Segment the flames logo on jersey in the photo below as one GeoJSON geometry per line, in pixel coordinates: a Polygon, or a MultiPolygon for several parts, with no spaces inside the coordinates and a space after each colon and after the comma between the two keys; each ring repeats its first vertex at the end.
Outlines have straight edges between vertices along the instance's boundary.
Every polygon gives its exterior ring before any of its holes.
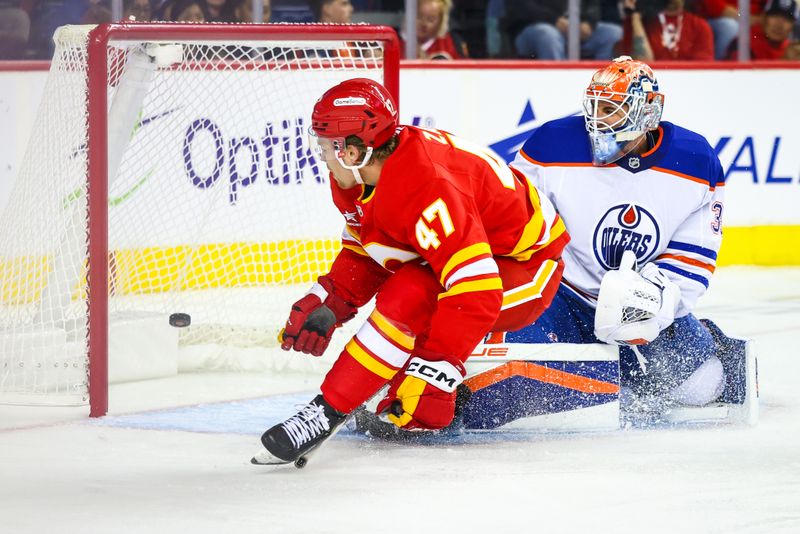
{"type": "Polygon", "coordinates": [[[611,208],[605,213],[596,226],[593,237],[593,245],[595,257],[599,264],[606,270],[618,268],[622,254],[626,250],[632,250],[636,255],[640,265],[647,262],[653,255],[659,246],[660,238],[660,231],[659,226],[652,214],[643,207],[633,204],[621,204],[611,208]]]}

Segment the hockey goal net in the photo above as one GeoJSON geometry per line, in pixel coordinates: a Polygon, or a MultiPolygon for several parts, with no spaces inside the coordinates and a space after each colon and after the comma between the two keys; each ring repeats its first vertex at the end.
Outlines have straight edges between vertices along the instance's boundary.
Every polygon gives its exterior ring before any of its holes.
{"type": "Polygon", "coordinates": [[[329,265],[338,250],[342,221],[332,206],[325,170],[308,148],[306,133],[312,106],[324,90],[347,78],[368,77],[381,81],[397,96],[399,47],[393,30],[381,26],[124,24],[62,27],[55,33],[56,49],[44,94],[21,170],[0,223],[0,402],[34,404],[89,404],[92,416],[106,413],[109,373],[118,380],[146,378],[148,358],[168,368],[184,353],[206,346],[219,362],[241,350],[267,366],[280,367],[276,336],[292,301],[329,265]],[[170,327],[169,316],[176,313],[189,315],[191,326],[170,327]]]}

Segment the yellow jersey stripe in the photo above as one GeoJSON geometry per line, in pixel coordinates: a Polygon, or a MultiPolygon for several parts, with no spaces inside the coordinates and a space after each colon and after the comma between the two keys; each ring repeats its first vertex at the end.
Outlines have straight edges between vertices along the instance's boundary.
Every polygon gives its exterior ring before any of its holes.
{"type": "Polygon", "coordinates": [[[547,247],[554,241],[562,236],[566,233],[566,228],[560,216],[551,229],[549,239],[544,243],[534,246],[515,255],[513,257],[519,261],[524,262],[529,260],[533,254],[547,247]]]}
{"type": "Polygon", "coordinates": [[[504,294],[501,309],[505,309],[530,300],[540,297],[543,287],[548,283],[557,267],[557,262],[550,260],[546,260],[540,267],[534,279],[531,283],[515,288],[504,294]]]}
{"type": "Polygon", "coordinates": [[[376,309],[371,313],[370,318],[379,330],[379,331],[387,336],[393,341],[410,352],[414,347],[415,341],[414,337],[403,332],[390,322],[376,309]]]}
{"type": "Polygon", "coordinates": [[[446,264],[442,272],[440,279],[440,283],[444,286],[445,282],[452,270],[462,263],[478,256],[486,254],[490,255],[492,254],[491,249],[488,243],[483,242],[481,243],[477,243],[464,248],[455,253],[446,264]]]}
{"type": "Polygon", "coordinates": [[[450,297],[465,293],[493,290],[503,290],[502,281],[499,277],[491,277],[493,278],[482,279],[457,283],[451,289],[446,292],[439,294],[438,299],[440,300],[444,298],[450,297]]]}
{"type": "Polygon", "coordinates": [[[364,256],[368,256],[367,252],[360,246],[356,245],[350,245],[346,243],[342,243],[342,248],[350,250],[360,255],[364,256]]]}
{"type": "Polygon", "coordinates": [[[360,231],[357,230],[350,226],[346,224],[343,233],[343,237],[348,236],[352,237],[355,240],[361,243],[360,231]]]}
{"type": "Polygon", "coordinates": [[[383,378],[388,380],[394,377],[398,370],[388,367],[366,352],[353,338],[346,346],[345,349],[354,359],[364,367],[373,373],[383,378]]]}
{"type": "Polygon", "coordinates": [[[566,232],[566,228],[564,224],[563,220],[559,215],[550,228],[550,234],[548,239],[540,244],[536,245],[535,250],[539,250],[544,248],[560,237],[566,232]]]}
{"type": "Polygon", "coordinates": [[[526,180],[528,188],[530,201],[534,209],[534,215],[525,226],[522,235],[508,256],[516,258],[518,254],[526,251],[535,245],[542,233],[542,229],[545,224],[540,201],[538,193],[529,180],[526,180]]]}

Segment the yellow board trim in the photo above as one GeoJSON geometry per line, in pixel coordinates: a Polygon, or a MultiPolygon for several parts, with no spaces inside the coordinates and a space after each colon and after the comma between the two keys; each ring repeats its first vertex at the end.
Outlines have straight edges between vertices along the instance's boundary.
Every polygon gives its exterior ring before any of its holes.
{"type": "MultiPolygon", "coordinates": [[[[209,244],[196,246],[152,247],[116,250],[111,255],[111,285],[115,294],[125,295],[219,288],[255,287],[309,283],[328,270],[342,246],[339,239],[298,240],[270,242],[242,242],[209,244]]],[[[800,225],[779,226],[726,227],[717,265],[800,266],[800,225]]],[[[54,262],[51,256],[0,257],[0,305],[22,305],[36,302],[40,297],[54,262]]],[[[86,293],[83,279],[75,288],[73,298],[80,298],[86,293]]],[[[556,235],[556,226],[550,233],[556,235]]]]}
{"type": "MultiPolygon", "coordinates": [[[[287,240],[272,242],[242,242],[207,244],[194,246],[150,247],[115,250],[109,254],[109,284],[111,292],[116,295],[151,294],[172,291],[199,290],[221,288],[239,288],[311,283],[321,274],[327,272],[342,246],[340,239],[321,239],[317,240],[287,240]]],[[[50,256],[29,257],[21,256],[14,258],[0,258],[0,305],[21,305],[35,302],[40,298],[55,260],[50,256]]],[[[85,271],[74,288],[73,299],[85,297],[85,271]]]]}
{"type": "Polygon", "coordinates": [[[444,287],[445,281],[453,269],[465,261],[484,254],[492,254],[491,249],[488,243],[483,242],[481,243],[477,243],[464,248],[453,254],[445,266],[440,277],[440,282],[444,287]]]}
{"type": "Polygon", "coordinates": [[[413,350],[415,342],[415,338],[403,332],[390,322],[376,309],[371,313],[370,317],[379,329],[390,338],[409,352],[413,350]]]}
{"type": "Polygon", "coordinates": [[[355,338],[354,338],[346,345],[345,349],[356,361],[371,372],[387,380],[393,378],[397,371],[384,365],[366,352],[356,343],[355,338]]]}
{"type": "Polygon", "coordinates": [[[35,302],[41,298],[41,294],[47,282],[47,278],[52,268],[50,259],[45,257],[22,256],[9,259],[0,257],[0,305],[20,305],[35,302]]]}
{"type": "Polygon", "coordinates": [[[800,265],[800,225],[773,226],[736,227],[724,227],[722,244],[718,257],[717,266],[732,265],[787,266],[794,265],[800,265]]]}

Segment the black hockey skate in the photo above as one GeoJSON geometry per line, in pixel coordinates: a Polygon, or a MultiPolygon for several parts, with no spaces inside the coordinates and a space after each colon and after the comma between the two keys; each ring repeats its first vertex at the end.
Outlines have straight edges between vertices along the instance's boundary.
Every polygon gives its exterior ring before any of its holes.
{"type": "Polygon", "coordinates": [[[285,421],[267,430],[261,437],[261,441],[265,449],[256,454],[251,460],[252,464],[267,465],[273,465],[286,464],[294,462],[296,467],[301,468],[306,465],[308,455],[336,433],[346,420],[348,416],[333,409],[324,399],[322,395],[318,395],[296,414],[285,421]]]}

